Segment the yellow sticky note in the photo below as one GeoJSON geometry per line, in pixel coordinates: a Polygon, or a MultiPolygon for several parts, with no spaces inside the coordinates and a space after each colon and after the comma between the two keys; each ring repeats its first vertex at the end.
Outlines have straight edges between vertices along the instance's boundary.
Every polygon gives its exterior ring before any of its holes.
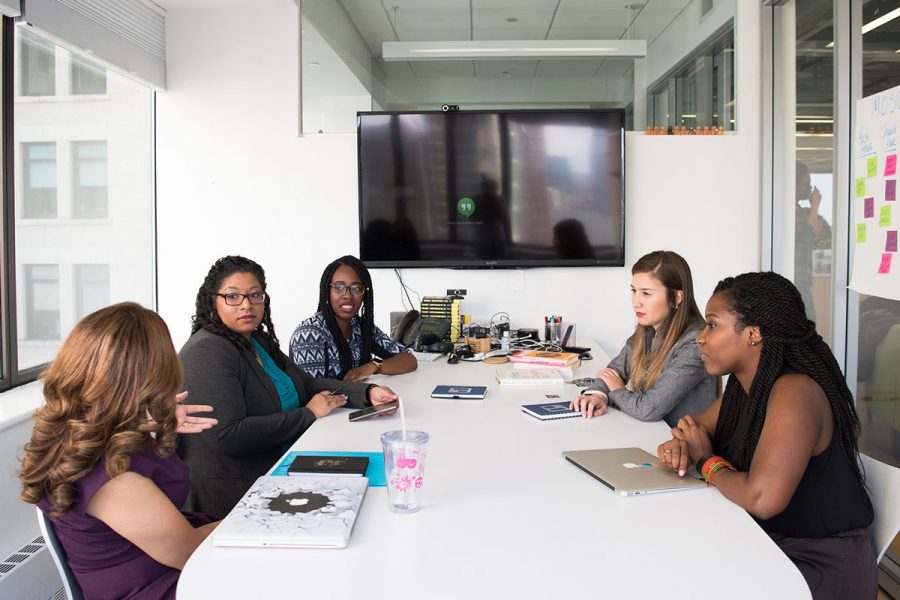
{"type": "Polygon", "coordinates": [[[879,225],[883,227],[890,226],[892,221],[891,216],[891,205],[885,205],[880,208],[879,221],[879,225]]]}
{"type": "Polygon", "coordinates": [[[873,156],[868,158],[867,163],[867,177],[873,177],[877,175],[877,156],[873,156]]]}
{"type": "Polygon", "coordinates": [[[866,178],[856,178],[856,197],[861,198],[865,196],[866,190],[866,178]]]}
{"type": "Polygon", "coordinates": [[[856,239],[857,243],[865,243],[867,238],[866,237],[866,223],[857,223],[857,234],[856,239]]]}

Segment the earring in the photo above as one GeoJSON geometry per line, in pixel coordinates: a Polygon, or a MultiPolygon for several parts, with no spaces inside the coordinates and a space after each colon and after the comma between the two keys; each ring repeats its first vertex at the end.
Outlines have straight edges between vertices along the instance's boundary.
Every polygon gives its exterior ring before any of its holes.
{"type": "Polygon", "coordinates": [[[758,343],[756,341],[752,340],[750,340],[749,343],[750,346],[754,346],[758,343]]]}

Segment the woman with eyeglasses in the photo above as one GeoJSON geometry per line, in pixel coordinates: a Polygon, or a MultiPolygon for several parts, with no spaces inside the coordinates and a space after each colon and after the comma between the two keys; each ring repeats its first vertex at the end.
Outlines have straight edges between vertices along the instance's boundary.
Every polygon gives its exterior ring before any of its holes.
{"type": "Polygon", "coordinates": [[[270,314],[270,300],[262,267],[250,259],[238,256],[228,256],[218,260],[211,268],[198,292],[191,336],[179,353],[185,372],[185,387],[194,402],[213,406],[219,425],[199,435],[179,440],[177,452],[191,469],[191,491],[186,504],[191,509],[225,516],[256,479],[267,472],[279,458],[315,421],[347,403],[359,407],[381,404],[397,398],[388,387],[315,378],[294,365],[280,349],[270,314]]]}
{"type": "Polygon", "coordinates": [[[352,256],[344,256],[330,263],[323,272],[320,282],[318,312],[295,328],[290,343],[290,356],[294,363],[315,376],[333,378],[353,382],[362,380],[379,373],[392,375],[410,372],[417,368],[416,358],[402,345],[394,341],[374,325],[372,281],[368,270],[360,260],[352,256]]]}

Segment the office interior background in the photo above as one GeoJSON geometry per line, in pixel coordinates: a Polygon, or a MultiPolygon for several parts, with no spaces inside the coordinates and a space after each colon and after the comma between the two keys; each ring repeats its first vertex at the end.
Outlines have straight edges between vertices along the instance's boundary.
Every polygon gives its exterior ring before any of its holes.
{"type": "MultiPolygon", "coordinates": [[[[851,148],[856,99],[900,85],[900,3],[896,0],[548,0],[289,0],[0,0],[3,15],[3,169],[0,424],[0,597],[11,598],[55,572],[46,556],[8,561],[38,535],[33,509],[18,500],[18,453],[31,434],[30,412],[42,401],[36,376],[80,317],[110,303],[131,299],[160,311],[178,348],[187,340],[196,292],[211,263],[224,254],[246,254],[266,268],[276,331],[284,341],[297,324],[316,310],[320,270],[336,256],[359,253],[356,111],[436,110],[445,102],[466,109],[623,108],[626,112],[626,267],[490,270],[405,269],[405,284],[423,296],[466,287],[464,311],[480,321],[506,311],[514,327],[536,327],[544,314],[561,314],[612,355],[634,327],[628,292],[631,262],[648,251],[663,248],[680,252],[692,267],[700,307],[721,277],[770,268],[794,279],[811,263],[810,314],[843,367],[862,422],[861,451],[887,463],[900,464],[900,301],[861,295],[849,289],[851,148]],[[382,42],[517,40],[592,40],[644,40],[643,58],[564,58],[383,61],[382,42]],[[822,199],[818,210],[830,233],[810,246],[796,243],[797,202],[805,203],[796,171],[801,162],[822,199]],[[722,135],[647,135],[647,127],[722,128],[722,135]]],[[[387,331],[389,312],[411,308],[392,269],[374,270],[376,324],[387,331]]],[[[896,548],[884,560],[899,582],[896,548]]]]}

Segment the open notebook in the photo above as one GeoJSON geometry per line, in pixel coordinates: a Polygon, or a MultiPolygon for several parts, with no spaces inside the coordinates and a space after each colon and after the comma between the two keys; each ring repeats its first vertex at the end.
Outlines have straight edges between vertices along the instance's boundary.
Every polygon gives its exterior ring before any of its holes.
{"type": "Polygon", "coordinates": [[[217,546],[342,548],[347,546],[357,515],[366,492],[368,481],[365,477],[273,476],[261,476],[213,533],[213,544],[217,546]]]}

